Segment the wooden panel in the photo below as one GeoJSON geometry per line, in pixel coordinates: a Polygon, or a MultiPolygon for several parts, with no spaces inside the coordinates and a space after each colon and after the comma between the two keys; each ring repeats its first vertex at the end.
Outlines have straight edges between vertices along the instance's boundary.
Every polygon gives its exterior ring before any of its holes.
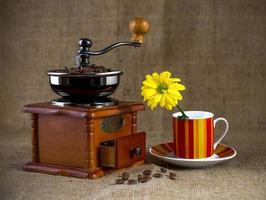
{"type": "Polygon", "coordinates": [[[85,120],[77,118],[55,115],[39,115],[39,151],[39,161],[43,163],[57,164],[62,165],[70,166],[85,167],[85,150],[86,140],[84,140],[85,130],[86,132],[85,120]]]}
{"type": "Polygon", "coordinates": [[[125,136],[131,134],[132,134],[132,117],[131,113],[129,113],[122,115],[122,116],[124,120],[124,124],[121,129],[118,130],[112,133],[106,133],[102,128],[102,122],[103,118],[99,118],[94,120],[94,131],[97,135],[97,141],[103,141],[110,140],[125,136]]]}
{"type": "Polygon", "coordinates": [[[38,140],[38,114],[32,114],[31,118],[32,122],[32,139],[31,137],[32,141],[32,162],[37,162],[39,161],[39,157],[38,140]]]}

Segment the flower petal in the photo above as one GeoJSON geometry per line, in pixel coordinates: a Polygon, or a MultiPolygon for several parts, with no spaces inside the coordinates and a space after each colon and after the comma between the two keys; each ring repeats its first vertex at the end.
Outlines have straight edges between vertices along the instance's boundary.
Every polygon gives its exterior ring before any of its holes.
{"type": "Polygon", "coordinates": [[[178,100],[182,100],[182,96],[178,90],[168,89],[167,92],[167,94],[173,98],[177,99],[178,100]]]}
{"type": "Polygon", "coordinates": [[[158,73],[156,72],[152,74],[152,77],[159,83],[161,83],[160,77],[158,73]]]}
{"type": "Polygon", "coordinates": [[[181,90],[185,90],[185,86],[181,84],[177,83],[172,83],[169,87],[169,89],[181,90]]]}
{"type": "Polygon", "coordinates": [[[165,106],[165,95],[163,94],[159,103],[160,103],[160,106],[163,107],[165,106]]]}
{"type": "Polygon", "coordinates": [[[171,98],[169,95],[165,94],[165,99],[167,103],[168,105],[169,103],[172,107],[176,106],[177,102],[177,101],[174,100],[176,99],[171,98]]]}
{"type": "Polygon", "coordinates": [[[160,73],[160,78],[161,82],[165,83],[166,85],[170,84],[169,80],[171,75],[171,73],[167,71],[163,71],[165,72],[160,73]]]}
{"type": "Polygon", "coordinates": [[[145,80],[144,82],[143,80],[143,85],[146,86],[156,89],[158,86],[159,85],[154,82],[151,82],[147,80],[145,80]]]}
{"type": "Polygon", "coordinates": [[[166,104],[165,107],[167,110],[172,110],[173,107],[169,104],[166,104]]]}
{"type": "Polygon", "coordinates": [[[170,78],[171,83],[180,82],[181,80],[182,79],[176,78],[170,78]]]}
{"type": "Polygon", "coordinates": [[[148,103],[148,108],[149,106],[152,110],[154,108],[151,106],[152,102],[151,100],[148,100],[147,105],[148,103]]]}
{"type": "Polygon", "coordinates": [[[142,90],[141,95],[150,97],[151,96],[155,95],[156,93],[157,95],[157,91],[154,89],[151,88],[149,89],[142,90]]]}
{"type": "Polygon", "coordinates": [[[160,83],[150,75],[146,75],[145,78],[146,76],[146,80],[149,80],[147,81],[152,82],[158,85],[160,83]]]}
{"type": "Polygon", "coordinates": [[[184,85],[178,83],[178,90],[185,90],[186,89],[184,85]]]}
{"type": "Polygon", "coordinates": [[[153,99],[153,106],[156,107],[160,101],[162,96],[162,94],[156,94],[153,99]]]}

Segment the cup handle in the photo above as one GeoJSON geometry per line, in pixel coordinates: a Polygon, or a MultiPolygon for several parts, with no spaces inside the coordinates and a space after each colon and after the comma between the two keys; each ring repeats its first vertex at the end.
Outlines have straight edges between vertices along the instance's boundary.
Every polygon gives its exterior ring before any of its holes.
{"type": "Polygon", "coordinates": [[[215,127],[217,122],[220,121],[224,121],[226,125],[226,126],[225,130],[221,137],[214,143],[214,148],[215,150],[217,146],[225,136],[226,135],[229,128],[229,124],[227,120],[224,118],[218,118],[214,120],[214,129],[215,127]]]}

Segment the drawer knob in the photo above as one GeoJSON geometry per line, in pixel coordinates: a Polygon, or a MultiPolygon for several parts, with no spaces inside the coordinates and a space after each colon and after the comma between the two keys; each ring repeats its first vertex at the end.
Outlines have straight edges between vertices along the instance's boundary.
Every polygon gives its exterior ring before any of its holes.
{"type": "Polygon", "coordinates": [[[131,148],[130,151],[130,158],[134,158],[136,156],[140,156],[142,152],[140,147],[136,147],[138,148],[131,148]]]}

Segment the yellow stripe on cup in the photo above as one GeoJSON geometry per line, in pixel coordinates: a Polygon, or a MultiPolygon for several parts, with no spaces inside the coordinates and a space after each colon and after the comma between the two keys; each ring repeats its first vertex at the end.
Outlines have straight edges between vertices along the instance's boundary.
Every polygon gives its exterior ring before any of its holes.
{"type": "Polygon", "coordinates": [[[198,145],[199,147],[198,142],[198,134],[199,136],[198,129],[198,120],[194,120],[193,123],[193,127],[194,137],[193,135],[194,139],[194,158],[198,158],[199,153],[198,150],[198,145]]]}
{"type": "Polygon", "coordinates": [[[198,136],[199,134],[198,143],[199,143],[198,146],[198,158],[204,158],[205,156],[205,119],[201,119],[197,120],[198,122],[198,136]]]}

